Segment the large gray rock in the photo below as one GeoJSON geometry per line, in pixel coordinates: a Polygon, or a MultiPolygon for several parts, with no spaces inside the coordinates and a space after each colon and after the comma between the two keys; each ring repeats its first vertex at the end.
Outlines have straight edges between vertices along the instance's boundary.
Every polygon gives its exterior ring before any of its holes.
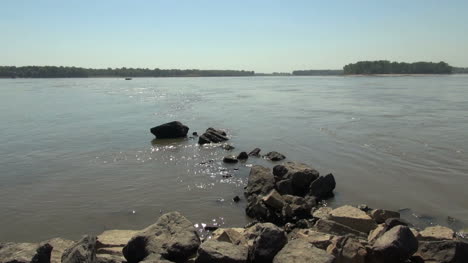
{"type": "Polygon", "coordinates": [[[205,132],[205,133],[200,136],[199,139],[198,144],[203,145],[203,144],[214,143],[218,143],[229,140],[229,138],[227,137],[225,132],[223,131],[212,128],[208,128],[205,132]]]}
{"type": "Polygon", "coordinates": [[[271,262],[276,254],[282,249],[284,245],[288,242],[286,234],[284,230],[270,223],[264,223],[262,224],[258,224],[255,226],[257,230],[257,235],[254,240],[253,244],[249,249],[249,260],[252,262],[266,263],[271,262]]]}
{"type": "Polygon", "coordinates": [[[325,176],[320,176],[310,184],[310,186],[309,195],[314,196],[320,199],[323,199],[329,197],[333,195],[333,190],[334,190],[336,186],[336,182],[334,178],[333,174],[328,174],[325,176]]]}
{"type": "Polygon", "coordinates": [[[256,165],[251,168],[245,192],[246,196],[257,195],[265,195],[271,191],[274,187],[275,180],[273,175],[270,169],[259,165],[256,165]]]}
{"type": "Polygon", "coordinates": [[[80,240],[64,251],[62,255],[62,263],[94,263],[96,260],[96,240],[97,240],[96,236],[86,235],[80,240]]]}
{"type": "Polygon", "coordinates": [[[361,210],[352,206],[346,205],[332,210],[329,215],[330,215],[330,220],[332,220],[364,233],[368,233],[377,227],[377,225],[371,217],[361,210]]]}
{"type": "Polygon", "coordinates": [[[123,253],[128,262],[129,263],[135,263],[141,261],[150,255],[155,254],[160,255],[168,260],[175,261],[183,261],[195,254],[200,244],[200,241],[197,230],[194,228],[193,224],[178,212],[173,212],[162,215],[156,223],[148,227],[141,232],[132,237],[132,238],[123,249],[123,253]]]}
{"type": "Polygon", "coordinates": [[[292,162],[287,162],[283,164],[278,165],[273,168],[273,174],[278,182],[277,185],[278,189],[281,189],[280,194],[292,194],[298,196],[303,196],[308,193],[310,184],[319,177],[319,172],[307,165],[302,163],[292,162]],[[287,187],[281,186],[284,184],[288,184],[291,188],[291,193],[287,187]],[[287,191],[282,192],[284,188],[287,191]]]}
{"type": "Polygon", "coordinates": [[[47,243],[43,244],[27,243],[0,243],[0,263],[50,263],[52,249],[51,245],[47,243]]]}
{"type": "Polygon", "coordinates": [[[273,263],[334,263],[334,257],[328,254],[323,250],[317,248],[305,240],[300,239],[296,239],[289,242],[283,247],[273,259],[273,263]]]}
{"type": "Polygon", "coordinates": [[[418,241],[415,237],[412,232],[407,226],[402,226],[400,225],[395,227],[384,233],[381,237],[376,240],[371,249],[371,253],[370,258],[375,261],[370,261],[372,262],[392,263],[397,262],[403,262],[413,255],[418,249],[418,241]]]}
{"type": "Polygon", "coordinates": [[[53,248],[51,255],[51,263],[61,263],[61,259],[63,254],[66,249],[74,245],[75,241],[59,238],[54,238],[43,242],[44,244],[46,243],[50,244],[53,248]]]}
{"type": "Polygon", "coordinates": [[[156,138],[160,139],[171,138],[177,138],[186,137],[187,134],[189,129],[188,127],[177,121],[173,121],[173,122],[166,123],[152,128],[150,130],[152,134],[156,136],[156,138]]]}
{"type": "Polygon", "coordinates": [[[228,242],[224,242],[211,240],[205,242],[199,247],[198,252],[198,256],[196,260],[197,263],[209,263],[213,262],[226,263],[242,263],[247,262],[248,250],[247,246],[239,246],[228,242]]]}
{"type": "Polygon", "coordinates": [[[418,250],[416,254],[418,256],[428,263],[464,263],[468,262],[468,243],[460,241],[440,241],[436,242],[421,242],[418,250]]]}

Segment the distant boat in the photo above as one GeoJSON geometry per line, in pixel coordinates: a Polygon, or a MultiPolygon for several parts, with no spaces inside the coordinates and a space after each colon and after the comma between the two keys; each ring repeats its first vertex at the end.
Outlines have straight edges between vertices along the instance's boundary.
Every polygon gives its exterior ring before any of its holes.
{"type": "Polygon", "coordinates": [[[126,80],[132,80],[132,78],[128,77],[126,78],[124,79],[126,80]]]}

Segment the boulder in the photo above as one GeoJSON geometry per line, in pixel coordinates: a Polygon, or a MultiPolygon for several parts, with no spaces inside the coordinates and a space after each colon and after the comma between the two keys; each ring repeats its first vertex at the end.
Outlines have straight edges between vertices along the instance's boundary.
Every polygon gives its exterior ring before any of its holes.
{"type": "Polygon", "coordinates": [[[251,168],[246,188],[245,193],[247,197],[253,195],[264,195],[270,192],[274,187],[275,181],[270,169],[259,165],[256,165],[251,168]]]}
{"type": "Polygon", "coordinates": [[[223,159],[223,162],[226,163],[237,163],[238,161],[239,160],[235,157],[237,156],[231,155],[227,156],[226,155],[223,159]]]}
{"type": "Polygon", "coordinates": [[[256,227],[259,231],[252,245],[249,249],[249,261],[254,263],[258,262],[265,263],[271,262],[277,253],[282,249],[284,245],[288,242],[286,234],[284,230],[270,223],[265,223],[261,224],[257,224],[256,227]]]}
{"type": "Polygon", "coordinates": [[[341,207],[334,209],[330,212],[330,219],[338,223],[342,224],[351,228],[367,234],[372,230],[377,227],[376,223],[372,219],[371,217],[361,210],[352,206],[346,205],[341,207]]]}
{"type": "Polygon", "coordinates": [[[51,263],[51,258],[52,246],[47,243],[42,244],[30,243],[0,243],[0,262],[3,263],[51,263]]]}
{"type": "Polygon", "coordinates": [[[160,139],[173,138],[177,138],[186,137],[186,136],[188,132],[189,128],[178,121],[174,121],[172,122],[167,123],[151,128],[150,130],[152,134],[156,136],[156,138],[160,139]]]}
{"type": "Polygon", "coordinates": [[[281,180],[276,182],[275,185],[279,193],[283,195],[293,195],[294,193],[294,191],[292,185],[292,181],[289,179],[284,179],[286,180],[281,180]]]}
{"type": "Polygon", "coordinates": [[[135,263],[140,261],[153,254],[160,255],[165,259],[172,261],[183,261],[195,254],[200,244],[198,233],[192,223],[178,212],[173,212],[162,215],[156,223],[148,227],[132,237],[132,238],[123,249],[123,253],[128,262],[129,263],[135,263]]]}
{"type": "Polygon", "coordinates": [[[50,244],[53,248],[51,255],[51,259],[50,262],[53,263],[61,263],[61,259],[64,251],[75,243],[75,241],[63,239],[61,238],[54,238],[43,242],[44,244],[46,243],[50,244]]]}
{"type": "Polygon", "coordinates": [[[320,199],[323,199],[333,195],[333,191],[336,187],[336,183],[333,174],[328,174],[325,176],[320,176],[310,184],[309,195],[314,196],[320,199]]]}
{"type": "Polygon", "coordinates": [[[264,157],[272,161],[280,161],[285,159],[286,157],[280,153],[276,152],[277,151],[274,151],[267,153],[264,157]]]}
{"type": "MultiPolygon", "coordinates": [[[[273,175],[275,176],[275,180],[279,182],[277,185],[286,183],[290,185],[291,191],[287,191],[281,194],[291,194],[299,196],[303,196],[308,193],[310,184],[319,177],[319,173],[311,167],[305,164],[294,162],[287,162],[283,164],[275,166],[273,169],[273,175]]],[[[278,189],[282,189],[285,187],[278,187],[278,189]]]]}
{"type": "Polygon", "coordinates": [[[203,144],[212,143],[219,143],[225,141],[226,141],[230,138],[227,137],[225,132],[223,131],[212,128],[208,128],[205,132],[205,133],[200,136],[199,139],[198,144],[203,145],[203,144]]]}
{"type": "Polygon", "coordinates": [[[390,218],[385,221],[385,232],[396,226],[401,225],[406,226],[410,225],[405,220],[398,218],[390,218]]]}
{"type": "Polygon", "coordinates": [[[261,149],[259,148],[255,148],[255,149],[251,151],[248,155],[250,156],[259,157],[260,155],[261,149]]]}
{"type": "Polygon", "coordinates": [[[211,238],[218,241],[231,243],[235,245],[242,245],[247,246],[247,240],[245,237],[245,229],[243,228],[219,228],[213,232],[211,238]]]}
{"type": "Polygon", "coordinates": [[[96,260],[96,243],[97,239],[96,236],[86,235],[82,239],[75,243],[70,247],[63,252],[61,262],[64,263],[94,263],[96,260]]]}
{"type": "Polygon", "coordinates": [[[300,239],[304,240],[318,248],[325,250],[326,250],[328,246],[332,243],[334,236],[326,233],[322,233],[311,229],[299,229],[297,228],[293,230],[288,235],[288,240],[300,239]]]}
{"type": "Polygon", "coordinates": [[[237,157],[238,160],[247,160],[248,158],[248,154],[245,152],[241,152],[237,157]]]}
{"type": "Polygon", "coordinates": [[[373,209],[375,210],[371,210],[369,214],[378,224],[384,223],[387,219],[392,218],[400,218],[400,213],[398,212],[388,210],[378,209],[373,209]]]}
{"type": "Polygon", "coordinates": [[[331,263],[335,262],[333,256],[326,253],[325,251],[315,247],[307,241],[301,239],[297,239],[289,242],[283,247],[273,259],[273,263],[331,263]]]}
{"type": "Polygon", "coordinates": [[[287,195],[283,195],[282,197],[289,206],[291,210],[291,217],[294,217],[299,219],[310,218],[311,216],[311,210],[316,204],[315,199],[310,197],[305,198],[298,196],[287,195]]]}
{"type": "Polygon", "coordinates": [[[283,207],[285,202],[280,194],[274,189],[272,189],[267,195],[262,198],[262,201],[268,206],[272,208],[277,210],[281,210],[283,207]]]}
{"type": "Polygon", "coordinates": [[[334,263],[366,263],[367,251],[365,245],[363,244],[357,239],[350,237],[336,237],[328,247],[327,252],[335,257],[334,263]]]}
{"type": "Polygon", "coordinates": [[[418,256],[424,260],[423,262],[432,263],[464,263],[468,262],[468,243],[460,241],[439,241],[435,242],[421,242],[418,250],[416,254],[418,256]]]}
{"type": "Polygon", "coordinates": [[[454,231],[449,228],[441,226],[431,226],[433,227],[428,227],[423,230],[423,231],[419,232],[420,236],[420,240],[429,241],[434,241],[451,240],[453,239],[455,235],[454,231]]]}
{"type": "Polygon", "coordinates": [[[370,262],[379,262],[386,263],[403,262],[412,256],[418,249],[418,240],[414,236],[411,231],[407,226],[403,226],[399,225],[394,227],[388,231],[384,233],[381,237],[377,239],[371,248],[370,262]]]}
{"type": "Polygon", "coordinates": [[[261,198],[255,195],[248,197],[247,202],[246,210],[246,214],[250,217],[257,219],[261,221],[266,221],[266,220],[269,216],[270,212],[269,210],[263,202],[261,198]]]}
{"type": "Polygon", "coordinates": [[[209,263],[213,262],[226,263],[242,263],[247,262],[248,248],[245,246],[238,246],[228,242],[222,242],[214,240],[210,240],[205,242],[199,247],[198,252],[198,256],[195,262],[198,263],[209,263]]]}
{"type": "Polygon", "coordinates": [[[365,234],[349,227],[341,224],[334,221],[323,219],[319,219],[315,224],[313,228],[317,231],[336,235],[347,235],[349,234],[360,237],[364,237],[366,235],[365,234]]]}
{"type": "Polygon", "coordinates": [[[314,218],[323,219],[329,219],[329,214],[333,209],[330,207],[320,207],[311,213],[314,218]]]}

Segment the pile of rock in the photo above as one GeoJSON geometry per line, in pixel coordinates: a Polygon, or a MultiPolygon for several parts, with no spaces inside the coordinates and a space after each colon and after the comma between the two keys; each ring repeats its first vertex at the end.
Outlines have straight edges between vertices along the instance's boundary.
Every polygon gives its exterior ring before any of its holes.
{"type": "Polygon", "coordinates": [[[199,137],[198,144],[202,145],[210,143],[220,143],[229,140],[229,138],[227,136],[226,132],[221,130],[212,128],[209,128],[199,137]]]}
{"type": "Polygon", "coordinates": [[[271,222],[282,225],[291,222],[296,222],[302,219],[312,218],[311,209],[317,205],[317,201],[331,196],[336,184],[333,175],[320,176],[319,172],[305,164],[294,162],[286,162],[271,169],[257,165],[252,167],[249,176],[247,185],[245,189],[245,195],[247,199],[247,204],[246,211],[247,215],[262,222],[271,222]]]}

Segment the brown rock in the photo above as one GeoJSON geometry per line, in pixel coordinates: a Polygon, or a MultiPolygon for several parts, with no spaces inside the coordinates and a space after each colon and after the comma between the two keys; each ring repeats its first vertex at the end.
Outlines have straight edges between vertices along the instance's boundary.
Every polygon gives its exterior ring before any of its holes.
{"type": "Polygon", "coordinates": [[[432,227],[428,227],[424,229],[424,230],[420,232],[420,239],[426,241],[436,241],[447,240],[451,240],[453,239],[455,234],[454,231],[449,228],[441,226],[434,226],[432,227]]]}
{"type": "Polygon", "coordinates": [[[371,217],[361,210],[352,206],[346,205],[335,209],[330,212],[330,219],[341,224],[345,225],[349,227],[365,233],[369,233],[372,230],[377,227],[376,223],[372,219],[371,217]]]}

